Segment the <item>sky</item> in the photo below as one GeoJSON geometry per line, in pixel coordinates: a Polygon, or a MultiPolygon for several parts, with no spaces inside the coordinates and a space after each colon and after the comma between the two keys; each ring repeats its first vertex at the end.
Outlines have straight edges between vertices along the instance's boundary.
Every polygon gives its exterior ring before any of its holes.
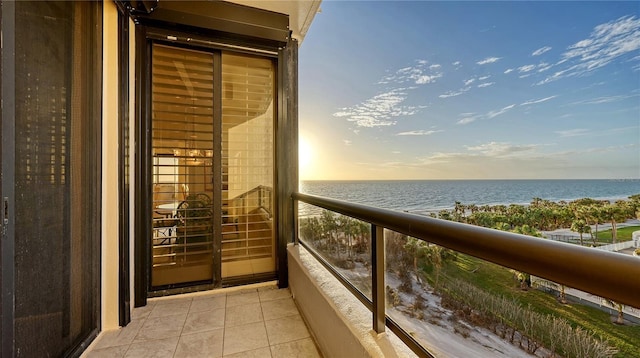
{"type": "Polygon", "coordinates": [[[348,1],[324,0],[299,50],[300,180],[467,179],[640,179],[640,2],[524,2],[348,1]]]}

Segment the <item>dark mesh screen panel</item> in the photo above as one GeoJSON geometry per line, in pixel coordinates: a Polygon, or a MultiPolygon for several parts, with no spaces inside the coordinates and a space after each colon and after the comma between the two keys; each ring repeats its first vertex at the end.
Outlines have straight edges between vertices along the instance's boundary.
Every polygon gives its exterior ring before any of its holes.
{"type": "Polygon", "coordinates": [[[96,30],[95,3],[79,2],[21,2],[16,2],[16,161],[15,166],[16,194],[15,356],[38,357],[63,355],[85,338],[97,327],[97,283],[99,227],[98,217],[100,198],[96,195],[99,182],[97,156],[99,142],[95,132],[101,122],[94,107],[99,103],[94,97],[100,87],[95,75],[98,70],[94,54],[102,48],[93,34],[96,30]]]}

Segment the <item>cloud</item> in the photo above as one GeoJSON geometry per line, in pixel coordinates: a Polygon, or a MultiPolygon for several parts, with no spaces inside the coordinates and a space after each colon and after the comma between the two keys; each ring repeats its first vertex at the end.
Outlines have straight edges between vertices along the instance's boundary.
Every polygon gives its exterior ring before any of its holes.
{"type": "Polygon", "coordinates": [[[458,96],[465,93],[465,92],[469,91],[471,87],[466,87],[456,91],[451,91],[447,92],[444,94],[439,95],[439,98],[446,98],[458,96]]]}
{"type": "Polygon", "coordinates": [[[436,71],[442,65],[436,64],[428,65],[428,61],[424,60],[416,60],[415,65],[409,66],[399,69],[393,73],[382,78],[377,84],[395,84],[404,85],[410,83],[421,85],[435,82],[436,79],[442,77],[443,73],[436,71]]]}
{"type": "Polygon", "coordinates": [[[464,113],[460,114],[460,118],[461,117],[457,122],[457,124],[462,125],[468,124],[482,118],[484,116],[473,114],[475,113],[464,113]]]}
{"type": "Polygon", "coordinates": [[[413,130],[415,131],[411,131],[401,132],[396,135],[398,136],[426,136],[441,132],[444,132],[441,130],[413,130]]]}
{"type": "Polygon", "coordinates": [[[535,69],[536,67],[536,65],[526,65],[518,68],[518,71],[521,73],[529,72],[535,69]]]}
{"type": "Polygon", "coordinates": [[[547,63],[540,63],[538,66],[538,73],[546,71],[554,66],[547,63]]]}
{"type": "Polygon", "coordinates": [[[588,148],[584,150],[556,151],[548,151],[544,149],[549,145],[539,144],[513,144],[508,142],[488,141],[488,142],[445,152],[432,152],[420,157],[413,159],[408,156],[403,156],[402,160],[383,162],[359,163],[365,171],[370,168],[389,170],[392,175],[397,175],[398,170],[407,170],[407,173],[421,173],[420,178],[443,179],[471,178],[476,179],[527,179],[539,177],[558,178],[591,178],[605,170],[612,169],[624,174],[612,177],[633,177],[637,172],[637,165],[631,164],[622,170],[610,161],[611,153],[633,150],[640,147],[638,143],[596,148],[588,148]]]}
{"type": "Polygon", "coordinates": [[[460,61],[456,61],[452,63],[453,66],[457,66],[461,65],[461,62],[460,61]]]}
{"type": "Polygon", "coordinates": [[[423,85],[435,82],[439,78],[443,76],[442,72],[436,71],[442,66],[439,64],[431,64],[430,66],[428,61],[419,59],[413,65],[404,67],[399,69],[394,72],[383,77],[378,83],[382,85],[390,85],[391,89],[379,94],[360,103],[349,107],[343,108],[333,114],[335,117],[346,118],[347,121],[354,122],[359,127],[368,127],[391,126],[396,124],[394,118],[402,116],[410,116],[416,114],[418,110],[426,106],[411,106],[403,105],[403,103],[408,97],[410,92],[419,87],[414,85],[423,85]]]}
{"type": "Polygon", "coordinates": [[[536,100],[529,100],[519,105],[523,106],[528,105],[541,103],[555,98],[559,96],[556,95],[555,95],[536,100]]]}
{"type": "Polygon", "coordinates": [[[544,47],[538,49],[534,51],[531,55],[532,56],[538,56],[543,54],[547,52],[552,49],[552,48],[548,46],[544,46],[544,47]]]}
{"type": "Polygon", "coordinates": [[[605,130],[595,131],[591,131],[585,128],[581,128],[566,130],[555,131],[554,133],[558,134],[561,137],[577,137],[581,136],[598,137],[612,136],[613,135],[617,136],[623,133],[631,131],[637,131],[639,127],[633,126],[635,127],[624,127],[612,128],[605,130]]]}
{"type": "Polygon", "coordinates": [[[525,152],[530,152],[534,150],[539,146],[535,145],[514,145],[509,143],[499,142],[491,142],[483,144],[476,146],[469,146],[465,147],[470,151],[480,153],[486,156],[493,157],[502,157],[509,156],[520,153],[525,152]]]}
{"type": "Polygon", "coordinates": [[[507,74],[512,72],[515,70],[512,68],[510,68],[506,70],[505,69],[504,74],[507,74]]]}
{"type": "Polygon", "coordinates": [[[491,86],[495,84],[495,82],[485,82],[487,83],[482,83],[477,85],[478,88],[482,88],[491,86]]]}
{"type": "Polygon", "coordinates": [[[556,134],[560,135],[560,137],[570,137],[583,136],[589,134],[589,130],[581,128],[577,129],[575,129],[559,131],[555,131],[556,134]]]}
{"type": "Polygon", "coordinates": [[[431,76],[427,75],[422,75],[418,77],[417,77],[415,81],[416,84],[427,84],[433,82],[435,82],[436,79],[441,77],[441,75],[435,75],[431,76]]]}
{"type": "Polygon", "coordinates": [[[517,105],[512,104],[502,108],[498,110],[489,111],[488,113],[484,114],[466,113],[462,113],[459,115],[460,119],[455,123],[462,125],[468,124],[474,122],[478,120],[487,119],[491,119],[503,114],[514,108],[517,105]]]}
{"type": "Polygon", "coordinates": [[[355,122],[358,127],[369,127],[388,126],[395,125],[396,121],[391,119],[397,117],[414,115],[421,107],[401,105],[408,98],[407,88],[397,88],[384,93],[379,94],[359,104],[350,107],[342,108],[340,111],[333,114],[335,117],[344,118],[351,122],[355,122]]]}
{"type": "Polygon", "coordinates": [[[531,76],[533,71],[537,69],[537,72],[542,72],[546,71],[552,67],[554,66],[549,64],[550,63],[542,62],[538,64],[530,64],[521,66],[515,69],[508,69],[503,73],[507,74],[516,70],[521,74],[523,74],[518,77],[521,78],[525,78],[531,76]]]}
{"type": "Polygon", "coordinates": [[[571,105],[594,104],[598,104],[607,103],[624,100],[626,99],[640,96],[640,94],[632,94],[630,95],[622,95],[610,96],[600,97],[592,99],[575,102],[571,103],[571,105]]]}
{"type": "Polygon", "coordinates": [[[470,166],[474,169],[469,173],[473,177],[482,176],[484,175],[477,171],[492,173],[497,169],[502,173],[512,167],[515,169],[524,167],[528,168],[530,163],[536,163],[537,168],[549,163],[547,157],[539,154],[538,149],[541,145],[531,144],[516,145],[505,142],[497,142],[494,141],[474,146],[466,146],[464,152],[437,152],[422,158],[418,158],[418,163],[394,163],[395,166],[402,167],[430,167],[434,168],[441,165],[451,165],[451,168],[467,168],[470,166]]]}
{"type": "Polygon", "coordinates": [[[486,76],[477,77],[477,78],[474,77],[463,81],[465,87],[467,87],[477,81],[483,81],[491,77],[490,75],[486,75],[486,76]]]}
{"type": "Polygon", "coordinates": [[[537,83],[539,85],[551,82],[565,77],[578,76],[591,72],[603,67],[624,56],[633,54],[640,49],[640,19],[635,16],[625,16],[609,22],[598,25],[595,27],[588,38],[579,41],[568,47],[564,53],[562,53],[561,58],[555,65],[565,65],[567,67],[542,80],[537,83]]]}
{"type": "Polygon", "coordinates": [[[561,70],[563,71],[558,71],[556,72],[552,75],[547,77],[547,78],[536,83],[536,85],[540,85],[548,83],[559,79],[565,76],[565,74],[570,70],[561,70]]]}
{"type": "Polygon", "coordinates": [[[477,65],[482,65],[494,63],[500,60],[502,58],[498,57],[488,57],[484,59],[475,63],[479,64],[477,65]]]}
{"type": "Polygon", "coordinates": [[[502,109],[495,111],[491,111],[486,114],[486,118],[491,119],[495,117],[503,114],[507,112],[511,109],[515,107],[515,104],[514,104],[507,106],[502,108],[502,109]]]}

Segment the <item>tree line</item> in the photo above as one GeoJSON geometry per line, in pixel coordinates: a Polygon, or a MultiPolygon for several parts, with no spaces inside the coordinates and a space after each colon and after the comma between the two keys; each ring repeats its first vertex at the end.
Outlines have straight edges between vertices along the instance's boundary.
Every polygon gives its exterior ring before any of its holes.
{"type": "Polygon", "coordinates": [[[479,205],[471,204],[467,205],[456,201],[453,209],[445,209],[429,215],[432,217],[518,233],[533,236],[542,236],[540,231],[551,231],[563,228],[568,228],[580,234],[580,243],[584,246],[583,235],[589,234],[593,245],[596,245],[598,225],[606,223],[611,224],[613,244],[617,242],[617,224],[627,220],[640,217],[640,194],[630,196],[627,200],[612,201],[583,198],[568,202],[564,201],[555,202],[539,198],[534,198],[529,205],[512,204],[508,205],[479,205]]]}

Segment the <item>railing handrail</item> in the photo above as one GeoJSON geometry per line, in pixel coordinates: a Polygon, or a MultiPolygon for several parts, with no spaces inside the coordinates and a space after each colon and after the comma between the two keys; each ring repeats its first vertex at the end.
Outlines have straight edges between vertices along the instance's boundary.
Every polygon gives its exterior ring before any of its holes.
{"type": "Polygon", "coordinates": [[[264,207],[262,200],[262,193],[265,192],[270,194],[273,190],[271,186],[259,185],[252,189],[240,194],[229,200],[229,201],[242,200],[246,199],[252,194],[257,192],[261,194],[258,207],[266,211],[270,218],[273,214],[270,207],[264,207]]]}
{"type": "Polygon", "coordinates": [[[540,277],[633,307],[640,308],[640,259],[632,256],[609,252],[586,247],[466,224],[428,217],[415,214],[384,209],[314,195],[297,193],[292,194],[293,199],[345,215],[447,248],[507,267],[540,277]]]}

